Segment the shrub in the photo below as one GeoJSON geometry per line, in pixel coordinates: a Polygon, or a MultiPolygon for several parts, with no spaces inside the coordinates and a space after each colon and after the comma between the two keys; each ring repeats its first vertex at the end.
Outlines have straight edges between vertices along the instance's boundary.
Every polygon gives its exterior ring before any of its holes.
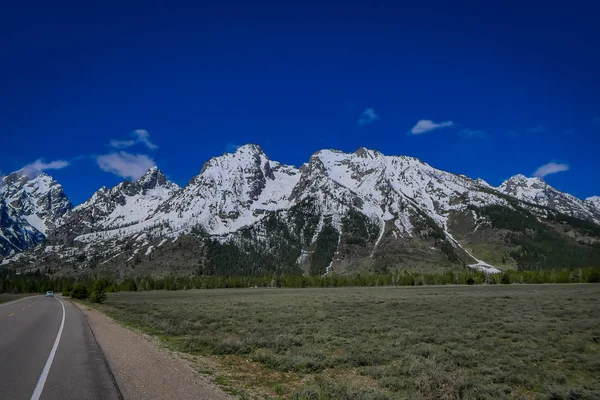
{"type": "Polygon", "coordinates": [[[74,288],[71,293],[71,297],[75,299],[77,299],[84,300],[88,298],[89,294],[87,289],[85,285],[81,284],[77,284],[74,288]]]}
{"type": "Polygon", "coordinates": [[[100,292],[96,291],[92,291],[89,296],[89,299],[91,302],[101,304],[107,300],[107,295],[105,291],[100,292]]]}
{"type": "Polygon", "coordinates": [[[108,284],[105,280],[96,280],[93,285],[92,291],[89,296],[89,299],[91,302],[100,304],[107,300],[106,288],[108,284]]]}
{"type": "Polygon", "coordinates": [[[120,290],[125,291],[133,291],[133,292],[137,291],[137,286],[135,280],[131,278],[127,278],[122,282],[120,286],[120,290]]]}
{"type": "Polygon", "coordinates": [[[67,283],[63,285],[62,290],[62,295],[65,296],[71,296],[73,290],[73,286],[69,283],[67,283]]]}

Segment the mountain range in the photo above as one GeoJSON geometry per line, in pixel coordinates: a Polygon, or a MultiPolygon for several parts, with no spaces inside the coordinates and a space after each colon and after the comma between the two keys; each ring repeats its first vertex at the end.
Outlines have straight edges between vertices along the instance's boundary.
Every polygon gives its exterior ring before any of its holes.
{"type": "Polygon", "coordinates": [[[45,268],[67,273],[89,272],[122,276],[145,274],[257,274],[278,273],[315,274],[364,272],[384,272],[397,269],[428,271],[475,267],[492,273],[507,268],[532,269],[600,265],[600,196],[583,200],[553,188],[541,179],[516,175],[495,188],[484,181],[436,169],[414,157],[386,155],[362,147],[352,154],[329,149],[319,151],[299,168],[272,161],[258,145],[245,145],[235,151],[209,160],[184,188],[170,182],[156,166],[135,182],[124,181],[112,188],[101,188],[82,204],[73,207],[60,184],[44,173],[34,174],[18,171],[2,178],[0,185],[0,262],[3,267],[30,270],[45,268]]]}

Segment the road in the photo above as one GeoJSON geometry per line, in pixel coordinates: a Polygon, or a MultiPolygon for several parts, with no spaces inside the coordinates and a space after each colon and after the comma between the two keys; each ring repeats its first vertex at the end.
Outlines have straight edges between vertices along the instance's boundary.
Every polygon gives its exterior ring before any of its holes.
{"type": "Polygon", "coordinates": [[[31,296],[10,303],[0,304],[0,399],[63,400],[123,399],[121,395],[106,361],[83,314],[67,300],[57,297],[31,296]]]}

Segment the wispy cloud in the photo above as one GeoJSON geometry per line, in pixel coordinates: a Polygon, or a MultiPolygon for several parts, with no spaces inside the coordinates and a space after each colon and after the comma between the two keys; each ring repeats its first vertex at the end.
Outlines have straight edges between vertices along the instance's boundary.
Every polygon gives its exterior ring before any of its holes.
{"type": "Polygon", "coordinates": [[[154,150],[158,148],[158,146],[150,141],[149,139],[149,135],[148,131],[142,129],[138,129],[133,132],[137,137],[140,142],[146,145],[149,149],[154,150]]]}
{"type": "Polygon", "coordinates": [[[548,131],[548,130],[544,125],[538,124],[537,126],[532,128],[528,128],[526,131],[529,133],[544,133],[548,131]]]}
{"type": "Polygon", "coordinates": [[[466,138],[479,138],[483,139],[488,137],[488,133],[482,130],[476,130],[470,129],[466,128],[468,129],[463,129],[459,131],[459,135],[466,138]]]}
{"type": "Polygon", "coordinates": [[[69,166],[71,162],[64,160],[58,160],[47,162],[40,158],[32,163],[25,166],[22,169],[23,172],[29,175],[37,174],[47,170],[56,170],[65,168],[69,166]]]}
{"type": "Polygon", "coordinates": [[[358,123],[359,126],[363,126],[371,124],[376,121],[380,120],[380,117],[378,116],[373,108],[367,108],[361,115],[357,123],[358,123]]]}
{"type": "Polygon", "coordinates": [[[147,130],[141,129],[137,129],[130,134],[134,139],[126,140],[122,140],[112,139],[109,144],[112,147],[116,149],[121,149],[130,147],[136,144],[140,143],[152,150],[158,149],[158,146],[150,141],[150,136],[147,130]]]}
{"type": "Polygon", "coordinates": [[[117,175],[124,178],[138,179],[149,169],[155,165],[155,162],[149,156],[142,154],[131,154],[124,151],[123,151],[97,156],[96,161],[99,167],[103,170],[117,175]]]}
{"type": "Polygon", "coordinates": [[[541,166],[534,172],[533,176],[542,178],[548,175],[569,170],[569,164],[550,162],[541,166]]]}
{"type": "Polygon", "coordinates": [[[109,144],[110,146],[114,148],[119,149],[125,148],[133,146],[136,142],[133,140],[125,140],[121,141],[121,140],[112,139],[109,144]]]}
{"type": "Polygon", "coordinates": [[[438,129],[449,127],[454,125],[454,121],[446,121],[438,123],[431,120],[422,120],[418,121],[413,127],[408,134],[418,135],[438,129]]]}

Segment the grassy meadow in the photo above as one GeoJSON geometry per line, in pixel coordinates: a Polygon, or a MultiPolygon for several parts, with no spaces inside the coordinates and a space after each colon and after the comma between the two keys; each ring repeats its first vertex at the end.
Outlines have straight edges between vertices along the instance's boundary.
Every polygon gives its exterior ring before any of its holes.
{"type": "Polygon", "coordinates": [[[159,337],[169,348],[179,351],[194,362],[199,371],[211,375],[216,382],[242,398],[309,399],[600,399],[600,284],[571,284],[567,285],[520,285],[275,289],[231,289],[111,293],[102,310],[119,321],[159,337]]]}
{"type": "Polygon", "coordinates": [[[16,294],[0,293],[0,304],[3,303],[9,302],[27,296],[26,294],[16,294]]]}

